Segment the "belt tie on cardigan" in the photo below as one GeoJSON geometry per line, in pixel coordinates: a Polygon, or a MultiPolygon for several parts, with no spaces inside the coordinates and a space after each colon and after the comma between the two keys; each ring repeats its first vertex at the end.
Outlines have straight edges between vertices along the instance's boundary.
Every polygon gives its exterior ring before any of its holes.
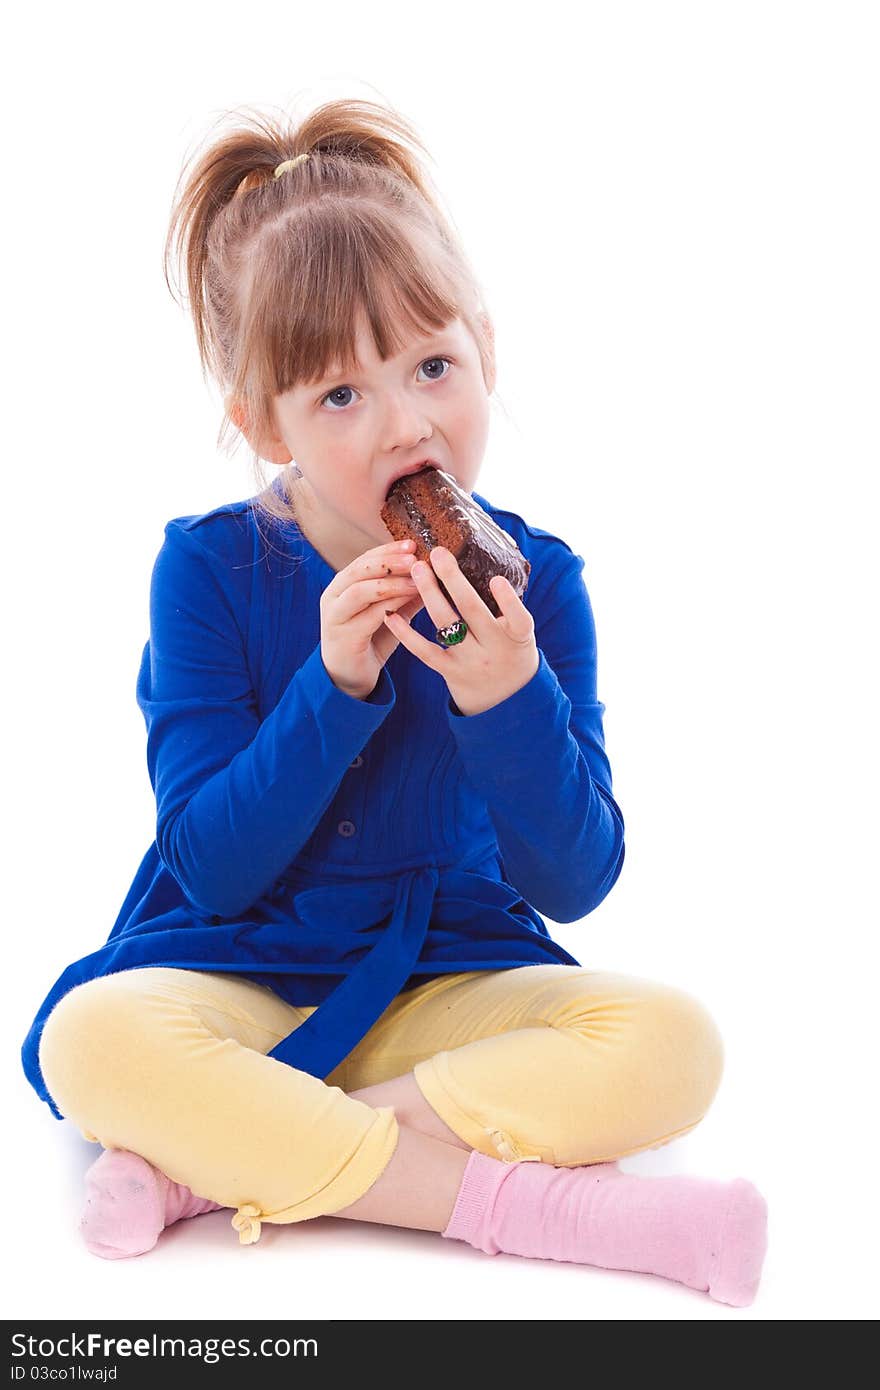
{"type": "MultiPolygon", "coordinates": [[[[269,1056],[324,1080],[358,1043],[400,991],[418,961],[429,930],[433,905],[440,880],[440,871],[435,866],[423,866],[400,875],[394,883],[390,922],[381,931],[375,944],[312,1014],[269,1052],[269,1056]]],[[[324,915],[328,937],[332,939],[334,916],[346,911],[349,895],[355,912],[364,912],[364,883],[351,886],[336,882],[310,890],[310,915],[318,911],[324,915]]],[[[386,881],[375,883],[376,900],[371,915],[374,922],[386,912],[393,886],[386,881]]]]}

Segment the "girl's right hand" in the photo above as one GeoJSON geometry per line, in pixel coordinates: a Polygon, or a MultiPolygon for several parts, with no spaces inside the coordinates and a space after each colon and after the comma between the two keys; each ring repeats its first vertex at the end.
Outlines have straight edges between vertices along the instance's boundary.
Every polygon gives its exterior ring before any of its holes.
{"type": "Polygon", "coordinates": [[[399,643],[384,622],[386,611],[399,611],[408,622],[424,605],[417,586],[409,576],[414,559],[414,542],[393,541],[368,550],[339,572],[322,593],[320,602],[321,648],[322,661],[333,683],[340,689],[358,699],[365,700],[375,688],[383,665],[399,643]]]}

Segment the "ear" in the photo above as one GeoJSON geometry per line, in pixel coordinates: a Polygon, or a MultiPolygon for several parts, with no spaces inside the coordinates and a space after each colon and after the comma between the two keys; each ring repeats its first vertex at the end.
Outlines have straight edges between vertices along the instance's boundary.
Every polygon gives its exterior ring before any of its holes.
{"type": "Polygon", "coordinates": [[[246,438],[254,451],[266,461],[280,466],[291,462],[292,455],[280,435],[273,433],[260,439],[249,427],[246,409],[243,403],[235,401],[231,396],[227,396],[224,405],[227,415],[246,438]]]}
{"type": "Polygon", "coordinates": [[[477,316],[487,335],[489,344],[486,378],[487,393],[491,395],[495,388],[496,378],[495,341],[494,326],[488,314],[481,310],[477,316]]]}

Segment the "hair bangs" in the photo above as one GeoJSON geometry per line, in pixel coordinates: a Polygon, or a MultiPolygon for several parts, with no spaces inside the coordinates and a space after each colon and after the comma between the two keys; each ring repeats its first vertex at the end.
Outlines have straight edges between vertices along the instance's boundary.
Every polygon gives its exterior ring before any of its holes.
{"type": "Polygon", "coordinates": [[[282,258],[272,257],[272,264],[281,269],[276,284],[267,266],[255,282],[269,289],[258,304],[250,298],[255,320],[252,341],[266,375],[258,370],[248,385],[265,397],[279,395],[301,384],[312,385],[337,372],[341,375],[359,369],[357,342],[360,332],[368,332],[382,362],[406,350],[408,344],[448,326],[461,312],[461,289],[453,268],[435,255],[423,255],[401,230],[392,236],[386,226],[376,227],[366,218],[361,226],[339,222],[331,229],[323,228],[321,240],[311,241],[309,257],[291,239],[282,258]],[[314,255],[314,245],[321,245],[321,255],[314,255]]]}

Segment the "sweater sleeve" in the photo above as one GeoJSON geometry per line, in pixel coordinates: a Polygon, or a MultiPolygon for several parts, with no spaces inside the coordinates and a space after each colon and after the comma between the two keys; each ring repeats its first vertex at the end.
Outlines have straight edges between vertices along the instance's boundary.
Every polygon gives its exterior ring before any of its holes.
{"type": "Polygon", "coordinates": [[[154,566],[150,590],[150,638],[144,649],[137,685],[137,701],[146,721],[148,769],[157,804],[157,846],[160,857],[192,903],[202,911],[228,917],[241,913],[269,889],[307,841],[336,792],[349,765],[392,709],[396,694],[384,668],[370,698],[360,701],[337,688],[324,667],[319,642],[291,679],[274,709],[261,722],[246,654],[246,645],[221,561],[192,531],[172,520],[154,566]]]}
{"type": "Polygon", "coordinates": [[[534,677],[518,691],[487,711],[464,717],[449,698],[446,713],[470,782],[487,803],[508,879],[535,908],[560,924],[576,921],[588,914],[604,900],[621,872],[625,853],[623,816],[613,796],[610,764],[605,751],[602,718],[606,706],[598,700],[596,633],[590,600],[582,575],[583,557],[567,552],[567,563],[551,585],[545,585],[534,615],[539,665],[534,677]]]}

